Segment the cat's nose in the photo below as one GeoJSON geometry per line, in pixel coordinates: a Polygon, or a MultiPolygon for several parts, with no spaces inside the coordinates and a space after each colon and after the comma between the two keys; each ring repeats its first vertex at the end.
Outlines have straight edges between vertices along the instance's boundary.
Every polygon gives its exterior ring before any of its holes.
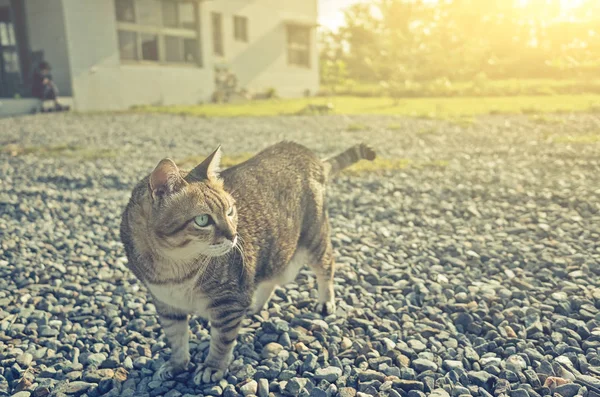
{"type": "Polygon", "coordinates": [[[228,228],[222,230],[222,235],[227,239],[231,241],[233,241],[235,237],[236,239],[237,234],[236,232],[228,228]]]}

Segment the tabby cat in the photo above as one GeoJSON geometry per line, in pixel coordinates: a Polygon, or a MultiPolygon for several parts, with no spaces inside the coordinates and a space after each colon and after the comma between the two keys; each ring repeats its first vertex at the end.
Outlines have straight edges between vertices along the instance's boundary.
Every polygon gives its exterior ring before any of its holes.
{"type": "Polygon", "coordinates": [[[290,142],[282,142],[268,148],[241,164],[219,172],[220,147],[190,172],[180,170],[171,159],[162,159],[150,175],[137,185],[123,214],[120,232],[128,259],[128,266],[146,286],[153,298],[160,321],[172,350],[171,358],[160,370],[160,378],[167,379],[186,368],[190,360],[188,340],[188,315],[194,313],[211,321],[211,336],[209,352],[203,364],[198,365],[194,378],[196,384],[214,382],[223,377],[232,358],[232,353],[242,320],[248,312],[258,312],[267,304],[276,286],[292,282],[303,264],[309,264],[316,274],[318,285],[318,311],[328,315],[335,311],[333,282],[334,264],[325,203],[326,182],[342,169],[362,159],[374,160],[375,152],[363,143],[327,160],[321,160],[306,147],[290,142]]]}

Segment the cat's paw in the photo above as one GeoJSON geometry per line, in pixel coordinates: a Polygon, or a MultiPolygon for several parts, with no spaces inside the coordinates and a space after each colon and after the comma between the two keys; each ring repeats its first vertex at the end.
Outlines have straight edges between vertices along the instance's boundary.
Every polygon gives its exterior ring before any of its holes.
{"type": "Polygon", "coordinates": [[[316,309],[317,313],[322,314],[320,315],[326,316],[334,314],[336,309],[336,306],[334,301],[328,301],[326,302],[317,304],[316,309]]]}
{"type": "Polygon", "coordinates": [[[158,378],[162,381],[170,380],[179,374],[187,370],[188,368],[188,362],[182,363],[177,363],[169,361],[162,365],[159,369],[156,374],[158,378]]]}
{"type": "Polygon", "coordinates": [[[207,366],[204,364],[200,364],[197,368],[194,377],[194,383],[197,385],[212,383],[214,383],[224,378],[227,373],[227,369],[223,370],[207,366]]]}

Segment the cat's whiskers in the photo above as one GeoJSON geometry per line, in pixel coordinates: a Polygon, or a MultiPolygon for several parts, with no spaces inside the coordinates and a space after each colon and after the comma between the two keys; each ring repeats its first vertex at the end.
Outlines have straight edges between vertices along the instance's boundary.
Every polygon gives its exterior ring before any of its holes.
{"type": "Polygon", "coordinates": [[[234,247],[236,250],[236,252],[239,252],[242,259],[242,265],[240,271],[240,277],[241,279],[244,275],[244,271],[246,270],[246,255],[244,251],[244,244],[247,244],[239,233],[237,237],[238,241],[238,242],[234,247]]]}
{"type": "Polygon", "coordinates": [[[238,237],[238,242],[235,246],[234,249],[235,247],[238,253],[239,251],[242,261],[241,271],[240,274],[240,278],[243,277],[243,274],[245,270],[246,262],[245,254],[244,249],[244,245],[245,243],[241,235],[238,234],[237,239],[238,237]]]}
{"type": "Polygon", "coordinates": [[[198,268],[198,284],[202,284],[203,283],[205,279],[207,274],[210,273],[209,268],[210,263],[213,258],[209,256],[204,256],[204,259],[200,264],[198,268]]]}

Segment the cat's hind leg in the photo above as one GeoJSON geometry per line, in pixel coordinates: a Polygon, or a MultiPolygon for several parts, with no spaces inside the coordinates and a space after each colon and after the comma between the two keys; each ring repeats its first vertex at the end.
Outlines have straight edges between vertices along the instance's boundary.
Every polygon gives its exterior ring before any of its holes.
{"type": "Polygon", "coordinates": [[[256,314],[260,312],[267,304],[272,296],[274,291],[276,287],[276,283],[272,281],[264,281],[259,283],[254,294],[253,301],[251,308],[251,313],[256,314]]]}
{"type": "Polygon", "coordinates": [[[335,312],[334,273],[334,264],[333,249],[327,232],[322,234],[325,235],[311,248],[313,259],[308,263],[316,274],[318,289],[318,302],[316,311],[324,315],[329,315],[335,312]]]}
{"type": "Polygon", "coordinates": [[[271,298],[276,287],[285,285],[289,283],[294,282],[301,268],[311,260],[312,255],[308,250],[303,247],[298,247],[281,273],[269,280],[266,280],[259,283],[254,294],[254,298],[252,308],[252,313],[256,314],[266,306],[271,298]]]}

